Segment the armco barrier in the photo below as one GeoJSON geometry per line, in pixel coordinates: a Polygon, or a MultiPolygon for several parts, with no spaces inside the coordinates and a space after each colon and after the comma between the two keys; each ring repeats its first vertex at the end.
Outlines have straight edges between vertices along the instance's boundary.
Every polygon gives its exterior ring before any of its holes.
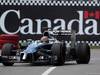
{"type": "MultiPolygon", "coordinates": [[[[98,1],[62,1],[63,2],[57,1],[40,1],[16,0],[0,0],[0,34],[18,34],[21,41],[22,40],[30,39],[36,40],[40,39],[42,36],[43,31],[44,31],[43,27],[51,27],[51,29],[56,30],[61,29],[63,30],[72,29],[76,30],[77,34],[77,41],[84,42],[86,42],[93,46],[100,46],[99,35],[100,37],[100,2],[98,1]]],[[[67,37],[58,37],[61,39],[68,40],[69,43],[70,38],[66,36],[67,37]]]]}

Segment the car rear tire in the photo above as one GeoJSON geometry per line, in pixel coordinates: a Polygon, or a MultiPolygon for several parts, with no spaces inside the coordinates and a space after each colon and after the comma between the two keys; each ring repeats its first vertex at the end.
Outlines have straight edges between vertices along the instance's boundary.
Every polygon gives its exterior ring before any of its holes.
{"type": "MultiPolygon", "coordinates": [[[[18,45],[15,45],[15,49],[18,49],[19,48],[18,45]]],[[[4,45],[0,45],[0,46],[1,51],[4,45]]]]}
{"type": "Polygon", "coordinates": [[[5,66],[13,66],[15,64],[13,63],[1,63],[5,66]]]}
{"type": "Polygon", "coordinates": [[[90,48],[88,44],[84,43],[81,43],[77,44],[75,51],[76,49],[76,62],[79,64],[88,64],[90,60],[90,48]]]}
{"type": "Polygon", "coordinates": [[[51,49],[53,58],[54,60],[56,55],[56,58],[57,56],[56,61],[53,61],[53,64],[56,66],[60,66],[64,64],[65,60],[65,51],[62,45],[60,44],[54,44],[51,49]]]}
{"type": "Polygon", "coordinates": [[[16,54],[11,51],[15,49],[15,46],[14,45],[10,43],[6,43],[6,45],[5,43],[2,49],[2,56],[9,56],[14,55],[16,54]]]}

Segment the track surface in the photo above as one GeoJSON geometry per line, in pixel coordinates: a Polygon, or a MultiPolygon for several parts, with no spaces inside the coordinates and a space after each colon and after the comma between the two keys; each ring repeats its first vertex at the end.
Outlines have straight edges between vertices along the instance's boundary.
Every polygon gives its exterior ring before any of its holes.
{"type": "Polygon", "coordinates": [[[2,66],[4,65],[0,64],[0,75],[100,75],[100,50],[91,50],[91,60],[89,64],[78,64],[74,61],[68,62],[66,62],[64,66],[60,66],[46,65],[40,65],[40,64],[32,66],[31,64],[27,63],[26,64],[20,63],[21,64],[17,63],[13,65],[15,66],[10,67],[2,66]]]}

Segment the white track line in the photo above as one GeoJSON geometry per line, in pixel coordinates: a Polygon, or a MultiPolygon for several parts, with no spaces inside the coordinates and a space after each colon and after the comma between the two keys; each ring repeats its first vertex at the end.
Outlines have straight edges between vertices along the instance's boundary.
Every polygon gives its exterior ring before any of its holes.
{"type": "Polygon", "coordinates": [[[47,75],[57,67],[50,67],[49,69],[45,71],[42,75],[47,75]]]}

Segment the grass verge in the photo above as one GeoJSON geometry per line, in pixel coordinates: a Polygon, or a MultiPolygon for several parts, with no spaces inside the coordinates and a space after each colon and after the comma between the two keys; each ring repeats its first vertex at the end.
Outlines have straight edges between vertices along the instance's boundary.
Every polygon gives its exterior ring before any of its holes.
{"type": "Polygon", "coordinates": [[[100,46],[90,46],[91,49],[100,49],[100,46]]]}

